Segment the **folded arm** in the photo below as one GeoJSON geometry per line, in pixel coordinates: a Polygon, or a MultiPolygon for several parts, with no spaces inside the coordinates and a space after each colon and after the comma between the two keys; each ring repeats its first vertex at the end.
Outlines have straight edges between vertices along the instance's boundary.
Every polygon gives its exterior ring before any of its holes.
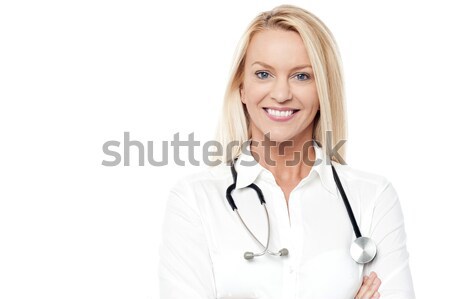
{"type": "Polygon", "coordinates": [[[160,298],[163,299],[195,298],[204,299],[215,298],[215,286],[211,260],[200,216],[194,201],[193,194],[189,190],[189,186],[184,183],[176,185],[170,192],[167,203],[162,232],[162,239],[159,249],[159,276],[160,298]]]}
{"type": "Polygon", "coordinates": [[[396,190],[390,182],[386,181],[379,193],[375,202],[370,236],[377,244],[377,255],[373,262],[364,267],[364,274],[367,275],[372,271],[376,272],[382,283],[379,290],[382,299],[415,299],[413,284],[409,264],[409,255],[406,245],[407,236],[405,230],[404,219],[401,207],[396,190]]]}

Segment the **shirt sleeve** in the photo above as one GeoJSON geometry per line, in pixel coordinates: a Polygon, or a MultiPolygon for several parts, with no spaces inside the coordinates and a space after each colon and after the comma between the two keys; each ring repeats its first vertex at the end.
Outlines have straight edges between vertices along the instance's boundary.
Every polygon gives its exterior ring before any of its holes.
{"type": "Polygon", "coordinates": [[[377,255],[372,263],[366,264],[364,268],[364,275],[368,275],[372,271],[376,272],[381,281],[381,285],[379,291],[381,299],[415,299],[415,294],[409,264],[409,253],[406,245],[407,237],[405,229],[403,214],[396,190],[390,182],[386,180],[375,202],[372,221],[371,232],[371,238],[377,243],[377,255]]]}
{"type": "Polygon", "coordinates": [[[200,215],[195,203],[193,193],[186,182],[179,181],[171,190],[168,197],[163,223],[162,234],[159,250],[159,259],[158,270],[160,298],[163,299],[204,299],[215,298],[215,288],[212,264],[206,239],[200,215]]]}

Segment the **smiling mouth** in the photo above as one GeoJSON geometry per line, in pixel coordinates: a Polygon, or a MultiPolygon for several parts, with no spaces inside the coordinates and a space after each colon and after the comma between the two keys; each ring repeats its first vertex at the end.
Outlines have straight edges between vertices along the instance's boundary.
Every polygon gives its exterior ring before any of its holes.
{"type": "Polygon", "coordinates": [[[292,117],[293,115],[299,111],[301,110],[297,109],[283,109],[281,110],[269,108],[263,108],[269,116],[278,119],[288,119],[292,117]]]}

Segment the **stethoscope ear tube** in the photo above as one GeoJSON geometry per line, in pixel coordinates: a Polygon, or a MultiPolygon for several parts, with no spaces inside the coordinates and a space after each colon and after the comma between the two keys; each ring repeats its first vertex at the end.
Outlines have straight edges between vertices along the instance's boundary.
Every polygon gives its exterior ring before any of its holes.
{"type": "Polygon", "coordinates": [[[261,204],[262,205],[266,203],[264,197],[264,196],[261,190],[256,184],[253,183],[248,186],[246,186],[256,191],[257,194],[261,204]]]}
{"type": "Polygon", "coordinates": [[[227,188],[226,192],[226,196],[227,200],[233,211],[237,210],[237,207],[231,195],[231,192],[236,188],[236,184],[234,183],[227,188]]]}
{"type": "Polygon", "coordinates": [[[338,175],[333,165],[331,164],[334,179],[336,183],[340,193],[342,197],[347,211],[354,230],[355,234],[357,238],[361,237],[361,233],[358,226],[351,207],[349,203],[348,199],[345,193],[338,175]]]}
{"type": "Polygon", "coordinates": [[[232,184],[227,188],[226,192],[226,196],[227,200],[233,211],[237,210],[237,207],[233,199],[231,194],[234,189],[236,188],[237,174],[236,170],[235,169],[234,164],[237,159],[237,157],[235,160],[231,162],[231,169],[233,180],[233,184],[232,184]]]}

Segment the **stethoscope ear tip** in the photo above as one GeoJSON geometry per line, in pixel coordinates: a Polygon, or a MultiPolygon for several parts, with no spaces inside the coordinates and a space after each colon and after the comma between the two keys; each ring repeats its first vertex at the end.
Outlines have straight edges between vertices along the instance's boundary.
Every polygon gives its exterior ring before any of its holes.
{"type": "Polygon", "coordinates": [[[252,260],[254,257],[254,253],[252,252],[245,252],[244,254],[244,258],[247,260],[252,260]]]}
{"type": "Polygon", "coordinates": [[[288,249],[284,248],[283,248],[280,250],[279,251],[280,256],[288,256],[289,254],[289,253],[288,249]]]}

